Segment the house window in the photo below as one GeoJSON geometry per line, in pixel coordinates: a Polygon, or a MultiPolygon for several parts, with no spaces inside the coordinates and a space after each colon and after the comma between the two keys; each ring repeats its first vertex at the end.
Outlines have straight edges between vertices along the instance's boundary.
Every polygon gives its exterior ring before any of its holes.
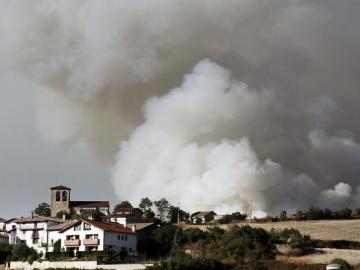
{"type": "Polygon", "coordinates": [[[78,225],[74,227],[74,231],[81,231],[81,224],[78,225]]]}
{"type": "Polygon", "coordinates": [[[84,223],[84,230],[91,230],[91,225],[86,223],[84,223]]]}
{"type": "Polygon", "coordinates": [[[124,240],[124,236],[122,234],[121,239],[122,240],[124,240]]]}
{"type": "Polygon", "coordinates": [[[125,241],[129,240],[128,239],[127,235],[126,237],[125,235],[125,241]]]}
{"type": "Polygon", "coordinates": [[[118,235],[118,240],[120,240],[120,235],[118,235]]]}
{"type": "Polygon", "coordinates": [[[64,191],[62,193],[62,201],[67,201],[67,193],[68,192],[64,191]]]}
{"type": "Polygon", "coordinates": [[[56,201],[60,201],[60,195],[61,197],[60,192],[61,191],[57,191],[56,194],[56,201]]]}

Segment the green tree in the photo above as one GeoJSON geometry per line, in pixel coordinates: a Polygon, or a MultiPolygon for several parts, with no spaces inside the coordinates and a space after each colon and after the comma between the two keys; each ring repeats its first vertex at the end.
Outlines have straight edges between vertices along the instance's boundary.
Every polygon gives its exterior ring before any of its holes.
{"type": "Polygon", "coordinates": [[[22,243],[18,245],[13,246],[12,255],[11,259],[15,261],[24,261],[28,260],[31,263],[38,258],[38,254],[37,253],[34,249],[27,246],[26,244],[22,243]]]}
{"type": "Polygon", "coordinates": [[[151,211],[153,204],[153,202],[147,197],[143,198],[142,198],[139,204],[139,208],[143,211],[145,212],[146,211],[151,211]]]}
{"type": "Polygon", "coordinates": [[[286,221],[287,219],[287,213],[284,209],[282,212],[281,210],[280,216],[281,217],[279,217],[281,221],[286,221]]]}
{"type": "Polygon", "coordinates": [[[103,215],[98,208],[95,210],[88,210],[84,211],[79,215],[75,215],[74,219],[85,219],[102,220],[100,219],[104,216],[103,215]]]}
{"type": "Polygon", "coordinates": [[[155,241],[156,245],[157,246],[152,248],[154,248],[158,251],[160,255],[165,255],[169,253],[174,243],[174,237],[177,230],[177,226],[170,224],[166,224],[157,229],[153,231],[153,236],[152,236],[155,241]]]}
{"type": "Polygon", "coordinates": [[[299,221],[304,220],[305,220],[305,216],[303,212],[304,211],[298,210],[295,214],[294,216],[295,220],[299,221]]]}
{"type": "Polygon", "coordinates": [[[155,214],[152,210],[153,202],[147,197],[143,198],[142,198],[140,202],[139,207],[144,213],[144,218],[148,221],[154,221],[155,215],[155,214]]]}
{"type": "Polygon", "coordinates": [[[51,216],[51,209],[49,205],[50,204],[48,204],[44,202],[42,203],[40,203],[34,211],[35,214],[42,216],[51,216]]]}
{"type": "Polygon", "coordinates": [[[127,200],[123,201],[117,204],[114,208],[113,212],[114,214],[118,211],[119,211],[120,208],[133,208],[132,204],[128,201],[127,200]]]}
{"type": "Polygon", "coordinates": [[[71,214],[66,211],[62,210],[60,211],[56,214],[56,216],[57,218],[62,219],[65,214],[65,217],[66,219],[70,219],[71,218],[71,214]]]}
{"type": "Polygon", "coordinates": [[[165,198],[163,198],[158,201],[155,201],[154,204],[156,206],[158,213],[158,217],[162,223],[165,222],[167,216],[171,205],[170,204],[165,198]]]}
{"type": "Polygon", "coordinates": [[[190,214],[189,213],[182,210],[177,207],[171,205],[169,208],[169,210],[167,216],[170,222],[174,224],[177,223],[178,218],[178,214],[181,222],[184,221],[188,221],[190,216],[190,214]]]}
{"type": "Polygon", "coordinates": [[[56,253],[60,253],[61,251],[61,241],[59,238],[53,245],[53,252],[56,253]]]}
{"type": "Polygon", "coordinates": [[[11,255],[12,253],[12,246],[10,244],[6,243],[0,243],[0,264],[4,264],[6,261],[7,257],[11,255]]]}

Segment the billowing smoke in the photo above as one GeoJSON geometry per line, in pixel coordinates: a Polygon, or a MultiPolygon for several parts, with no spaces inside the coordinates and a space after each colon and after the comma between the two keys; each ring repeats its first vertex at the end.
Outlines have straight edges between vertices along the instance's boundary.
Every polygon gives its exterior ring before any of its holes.
{"type": "Polygon", "coordinates": [[[173,203],[180,201],[187,209],[210,208],[220,210],[247,211],[251,199],[255,210],[269,212],[312,205],[332,207],[354,207],[360,200],[360,188],[357,180],[360,175],[360,127],[357,122],[360,100],[359,82],[360,6],[359,1],[295,1],[291,0],[259,1],[144,0],[136,1],[34,1],[3,0],[0,7],[0,70],[22,73],[38,85],[38,123],[45,136],[52,142],[59,143],[85,142],[97,157],[112,167],[112,182],[119,198],[136,201],[145,196],[155,199],[166,197],[173,203]]]}

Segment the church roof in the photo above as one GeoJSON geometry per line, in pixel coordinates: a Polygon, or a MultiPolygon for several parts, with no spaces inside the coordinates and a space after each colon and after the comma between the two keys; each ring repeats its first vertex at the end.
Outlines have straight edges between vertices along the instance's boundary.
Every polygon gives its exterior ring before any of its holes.
{"type": "Polygon", "coordinates": [[[108,208],[109,206],[109,201],[70,201],[70,207],[74,207],[89,208],[106,207],[108,208]]]}
{"type": "Polygon", "coordinates": [[[53,187],[51,187],[50,190],[71,190],[71,188],[61,185],[53,187]]]}

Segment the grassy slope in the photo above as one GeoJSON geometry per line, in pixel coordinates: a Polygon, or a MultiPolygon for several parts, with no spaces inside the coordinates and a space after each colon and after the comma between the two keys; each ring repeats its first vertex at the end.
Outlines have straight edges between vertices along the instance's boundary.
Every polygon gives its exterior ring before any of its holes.
{"type": "MultiPolygon", "coordinates": [[[[277,229],[292,228],[298,229],[302,234],[310,235],[312,239],[329,240],[339,240],[360,241],[360,220],[328,220],[324,221],[293,221],[285,222],[263,223],[252,223],[248,225],[255,227],[260,227],[266,230],[270,230],[273,228],[277,229]]],[[[196,227],[206,229],[207,226],[191,225],[184,225],[184,227],[196,227]]],[[[226,228],[229,225],[221,225],[220,227],[226,228]]],[[[241,223],[240,225],[246,223],[241,223]]]]}

